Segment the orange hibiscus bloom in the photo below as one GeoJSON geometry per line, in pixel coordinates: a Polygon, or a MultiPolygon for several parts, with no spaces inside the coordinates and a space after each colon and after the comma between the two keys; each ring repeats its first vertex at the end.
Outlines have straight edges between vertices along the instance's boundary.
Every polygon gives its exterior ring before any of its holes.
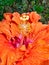
{"type": "Polygon", "coordinates": [[[49,24],[43,24],[40,22],[39,21],[41,18],[41,16],[35,12],[24,13],[20,15],[18,12],[13,12],[15,13],[6,13],[4,14],[4,18],[0,23],[0,65],[49,65],[49,24]]]}

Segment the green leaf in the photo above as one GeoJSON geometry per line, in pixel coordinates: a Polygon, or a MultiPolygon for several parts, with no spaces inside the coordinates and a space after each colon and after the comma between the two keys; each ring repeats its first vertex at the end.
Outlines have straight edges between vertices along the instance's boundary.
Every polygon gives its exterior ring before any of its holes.
{"type": "Polygon", "coordinates": [[[31,1],[31,5],[34,6],[35,5],[35,1],[31,1]]]}
{"type": "Polygon", "coordinates": [[[0,6],[0,14],[2,14],[4,9],[4,7],[2,6],[0,6]]]}
{"type": "Polygon", "coordinates": [[[16,1],[12,0],[0,0],[0,5],[5,6],[10,6],[16,1]]]}
{"type": "Polygon", "coordinates": [[[49,13],[44,16],[47,18],[49,18],[49,13]]]}
{"type": "Polygon", "coordinates": [[[4,1],[2,0],[0,0],[0,6],[3,6],[4,5],[4,1]]]}
{"type": "Polygon", "coordinates": [[[38,12],[39,13],[43,12],[44,11],[44,7],[39,5],[34,5],[33,8],[33,10],[38,12]]]}
{"type": "Polygon", "coordinates": [[[22,0],[16,0],[16,3],[20,3],[18,4],[22,3],[22,0]]]}

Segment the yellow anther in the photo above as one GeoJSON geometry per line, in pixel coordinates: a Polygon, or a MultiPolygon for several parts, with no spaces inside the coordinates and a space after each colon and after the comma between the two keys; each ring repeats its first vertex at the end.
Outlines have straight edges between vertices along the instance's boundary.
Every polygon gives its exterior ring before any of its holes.
{"type": "Polygon", "coordinates": [[[25,14],[19,18],[24,21],[29,20],[29,16],[25,14]]]}

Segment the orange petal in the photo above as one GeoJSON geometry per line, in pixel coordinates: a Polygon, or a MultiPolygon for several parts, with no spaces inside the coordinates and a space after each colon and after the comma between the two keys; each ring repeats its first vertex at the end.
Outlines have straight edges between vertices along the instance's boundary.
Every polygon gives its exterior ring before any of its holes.
{"type": "Polygon", "coordinates": [[[19,32],[20,32],[17,25],[13,23],[11,23],[11,33],[13,37],[16,36],[18,36],[19,32]]]}
{"type": "Polygon", "coordinates": [[[20,48],[21,51],[26,51],[26,49],[25,45],[22,45],[20,48]]]}
{"type": "Polygon", "coordinates": [[[31,12],[29,16],[32,23],[33,22],[38,22],[41,18],[41,16],[35,12],[31,12]]]}
{"type": "Polygon", "coordinates": [[[2,33],[6,35],[9,40],[12,36],[11,37],[11,32],[6,28],[5,27],[1,27],[0,29],[2,33]]]}
{"type": "Polygon", "coordinates": [[[14,12],[13,15],[12,22],[13,20],[16,24],[20,24],[20,20],[21,22],[20,18],[20,14],[18,12],[14,12]]]}
{"type": "Polygon", "coordinates": [[[9,21],[11,21],[12,15],[12,13],[4,13],[4,18],[9,21]]]}

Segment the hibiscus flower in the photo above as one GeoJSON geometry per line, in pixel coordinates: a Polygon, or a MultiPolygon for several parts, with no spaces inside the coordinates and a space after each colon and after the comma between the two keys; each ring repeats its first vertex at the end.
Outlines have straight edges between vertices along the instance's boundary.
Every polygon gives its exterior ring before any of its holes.
{"type": "Polygon", "coordinates": [[[19,14],[18,12],[13,12],[15,13],[4,13],[4,18],[0,23],[0,65],[49,65],[49,24],[43,24],[40,22],[41,16],[35,12],[31,12],[19,14]]]}

